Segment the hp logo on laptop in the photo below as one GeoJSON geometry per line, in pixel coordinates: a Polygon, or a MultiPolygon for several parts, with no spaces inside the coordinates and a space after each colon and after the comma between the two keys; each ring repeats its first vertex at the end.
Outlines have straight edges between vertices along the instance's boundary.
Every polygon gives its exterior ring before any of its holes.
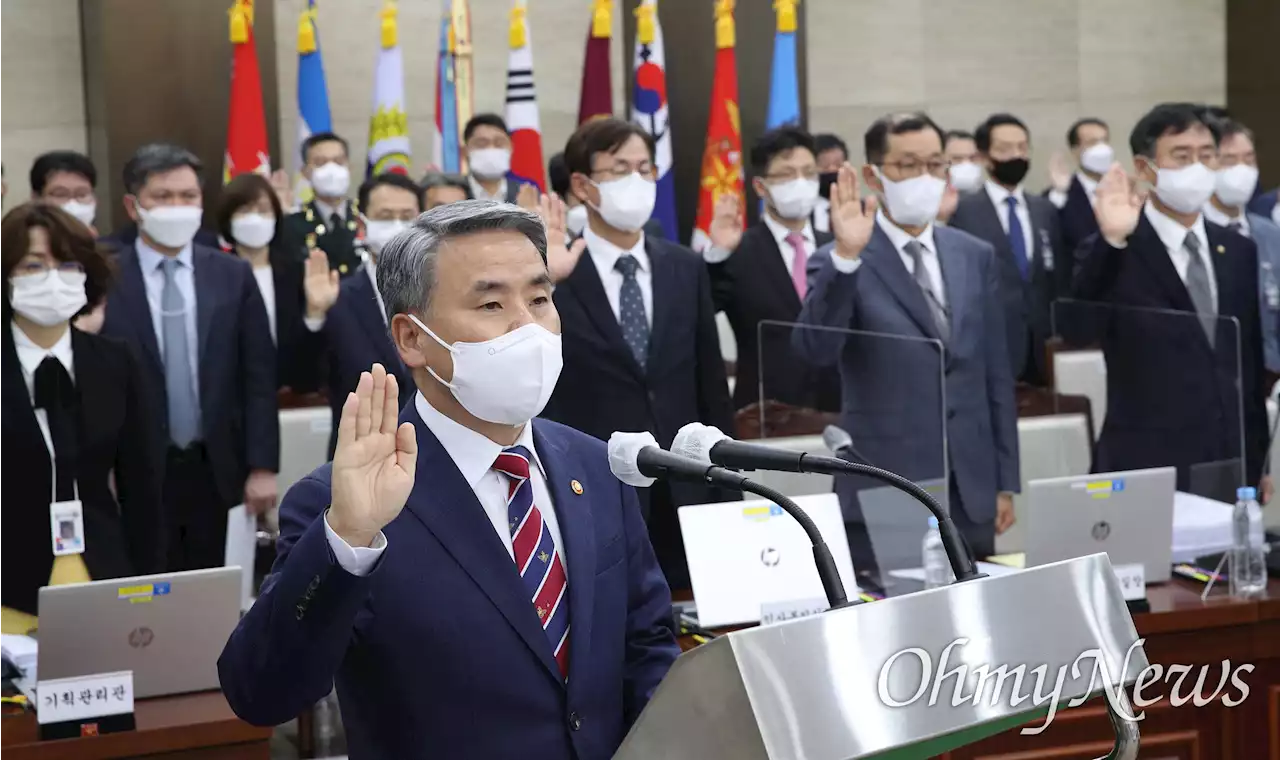
{"type": "Polygon", "coordinates": [[[1100,542],[1106,540],[1109,536],[1111,529],[1111,527],[1107,521],[1100,521],[1092,527],[1091,533],[1094,539],[1100,542]]]}
{"type": "Polygon", "coordinates": [[[130,632],[128,639],[130,646],[136,649],[148,647],[154,641],[154,633],[149,627],[139,627],[130,632]]]}
{"type": "Polygon", "coordinates": [[[760,556],[762,563],[767,567],[773,567],[779,564],[780,560],[780,555],[779,551],[771,547],[763,549],[760,556]]]}

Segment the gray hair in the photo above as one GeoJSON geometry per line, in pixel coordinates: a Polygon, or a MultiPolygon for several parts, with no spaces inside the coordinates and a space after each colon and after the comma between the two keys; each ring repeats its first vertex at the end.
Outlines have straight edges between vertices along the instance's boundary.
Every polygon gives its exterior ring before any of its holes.
{"type": "Polygon", "coordinates": [[[166,143],[153,143],[144,145],[138,149],[125,165],[123,172],[123,180],[126,191],[135,196],[152,175],[166,172],[183,167],[190,167],[199,179],[203,166],[199,158],[192,152],[180,146],[166,143]]]}
{"type": "Polygon", "coordinates": [[[425,175],[419,183],[424,193],[432,189],[450,187],[458,189],[465,193],[467,197],[471,197],[470,187],[465,177],[459,174],[432,171],[425,175]]]}
{"type": "Polygon", "coordinates": [[[442,245],[456,238],[487,231],[509,230],[521,233],[533,244],[545,263],[547,248],[546,233],[542,220],[538,215],[511,204],[482,200],[466,200],[437,207],[421,215],[406,229],[397,234],[385,244],[377,260],[377,284],[384,303],[388,322],[396,315],[416,310],[426,313],[435,284],[436,257],[442,245]]]}

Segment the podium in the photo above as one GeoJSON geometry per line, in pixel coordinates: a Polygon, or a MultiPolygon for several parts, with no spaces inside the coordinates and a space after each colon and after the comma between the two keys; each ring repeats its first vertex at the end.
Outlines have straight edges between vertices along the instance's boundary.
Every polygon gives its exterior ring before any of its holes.
{"type": "Polygon", "coordinates": [[[614,760],[735,758],[741,760],[877,758],[881,760],[931,757],[1040,718],[1039,725],[1054,711],[1106,691],[1116,742],[1110,758],[1137,758],[1139,731],[1123,687],[1133,684],[1148,664],[1107,555],[1101,553],[997,577],[990,577],[827,612],[821,615],[726,634],[679,657],[622,744],[614,760]]]}

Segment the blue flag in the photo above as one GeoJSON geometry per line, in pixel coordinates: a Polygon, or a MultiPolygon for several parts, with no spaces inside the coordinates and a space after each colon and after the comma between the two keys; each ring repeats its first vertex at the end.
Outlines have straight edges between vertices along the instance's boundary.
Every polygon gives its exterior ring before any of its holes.
{"type": "MultiPolygon", "coordinates": [[[[333,130],[316,20],[315,0],[309,0],[307,9],[302,12],[298,33],[298,51],[299,57],[297,83],[298,132],[299,160],[301,146],[310,135],[333,130]]],[[[311,200],[312,192],[308,183],[299,176],[296,181],[295,197],[300,204],[311,200]]]]}
{"type": "Polygon", "coordinates": [[[788,124],[800,124],[800,110],[796,60],[796,46],[795,31],[776,31],[772,65],[770,93],[766,123],[766,129],[771,129],[788,124]]]}
{"type": "Polygon", "coordinates": [[[457,102],[455,75],[455,50],[450,48],[452,19],[452,8],[450,0],[444,0],[442,10],[436,82],[436,117],[433,153],[433,162],[442,172],[455,173],[460,172],[460,148],[458,141],[457,102]]]}

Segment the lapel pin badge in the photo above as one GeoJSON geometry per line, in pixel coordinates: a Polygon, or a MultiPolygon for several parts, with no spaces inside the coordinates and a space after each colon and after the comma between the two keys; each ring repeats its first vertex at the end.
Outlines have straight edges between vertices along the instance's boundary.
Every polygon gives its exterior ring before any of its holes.
{"type": "Polygon", "coordinates": [[[1217,245],[1216,252],[1220,255],[1224,254],[1225,252],[1225,246],[1221,245],[1217,245]]]}
{"type": "Polygon", "coordinates": [[[575,495],[581,495],[585,492],[583,486],[580,481],[576,480],[571,480],[570,485],[571,489],[575,495]]]}
{"type": "Polygon", "coordinates": [[[339,266],[339,272],[343,275],[347,274],[348,270],[348,265],[344,263],[339,266]]]}

